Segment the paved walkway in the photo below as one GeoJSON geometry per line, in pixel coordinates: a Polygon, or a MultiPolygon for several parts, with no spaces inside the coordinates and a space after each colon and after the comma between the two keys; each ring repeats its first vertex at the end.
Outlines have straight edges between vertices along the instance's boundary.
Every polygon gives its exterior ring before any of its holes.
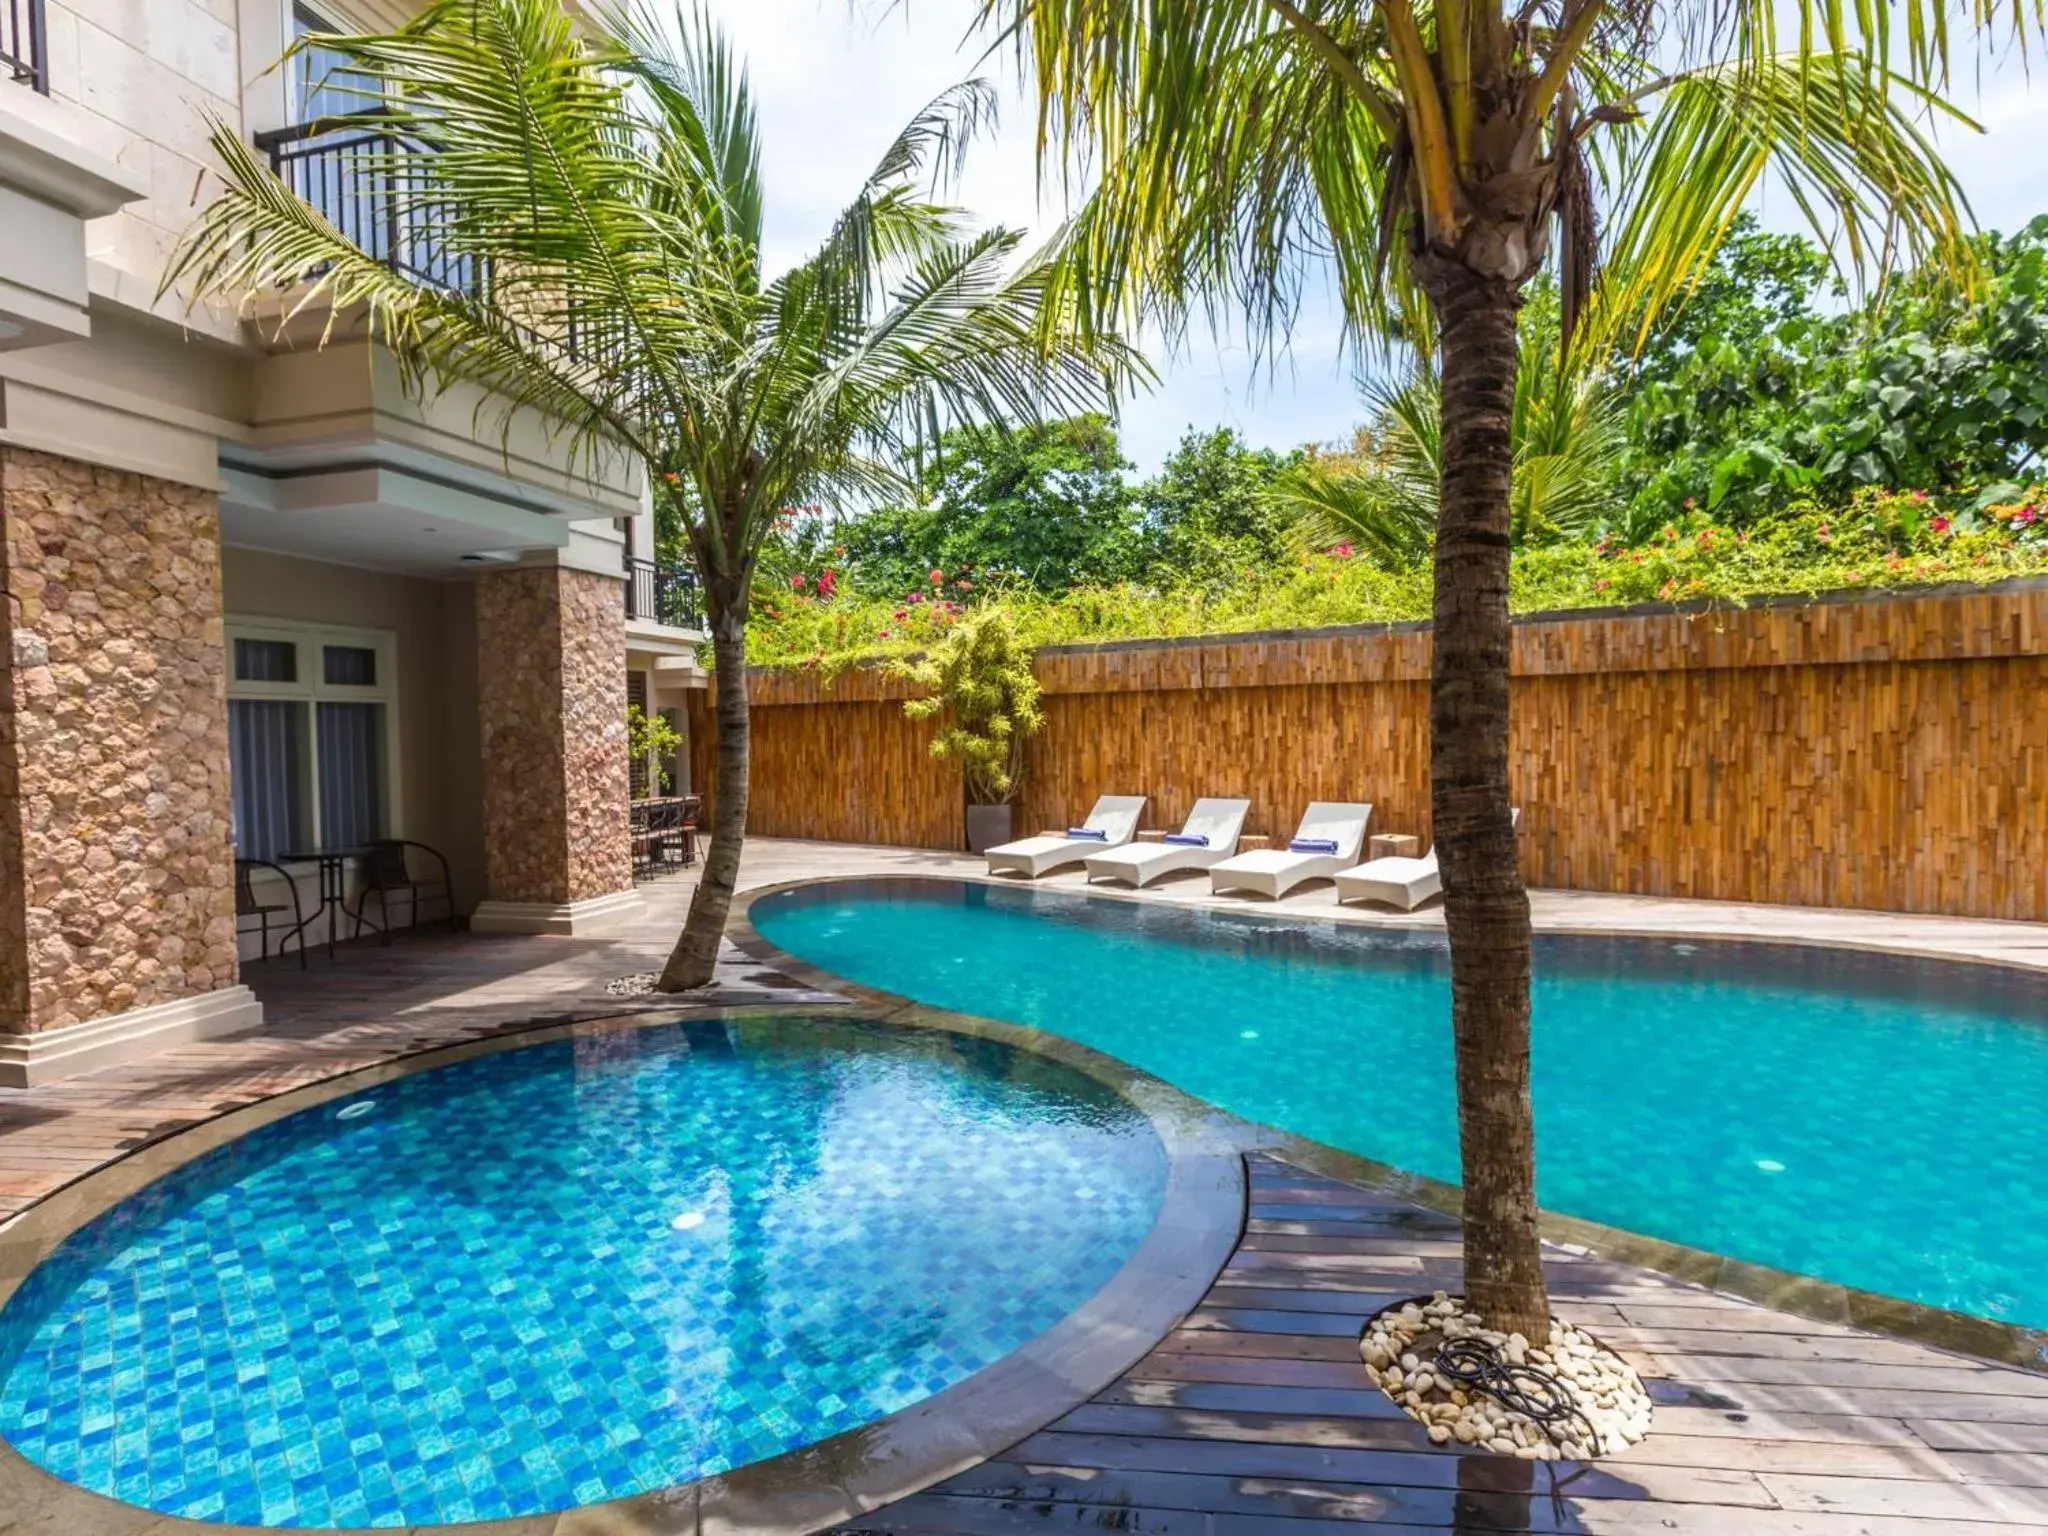
{"type": "Polygon", "coordinates": [[[1596,1334],[1637,1366],[1657,1403],[1650,1436],[1623,1455],[1592,1465],[1535,1463],[1435,1446],[1365,1378],[1356,1343],[1366,1319],[1388,1303],[1460,1283],[1455,1221],[1255,1155],[1246,1236],[1201,1306],[1122,1380],[1000,1457],[841,1528],[841,1536],[983,1536],[1103,1530],[1164,1536],[1421,1536],[1426,1532],[1581,1532],[1615,1536],[2001,1536],[2048,1529],[2048,1379],[1766,1310],[1634,1268],[1558,1253],[1546,1268],[1559,1313],[1596,1334]]]}
{"type": "MultiPolygon", "coordinates": [[[[1654,1383],[1661,1409],[1649,1441],[1575,1479],[1529,1464],[1438,1450],[1370,1390],[1355,1357],[1358,1325],[1388,1299],[1456,1284],[1455,1227],[1444,1217],[1257,1157],[1247,1237],[1202,1307],[1119,1384],[1007,1455],[845,1530],[982,1533],[1087,1529],[1213,1536],[1330,1536],[1338,1531],[1511,1530],[1734,1536],[1989,1536],[2048,1529],[2048,1378],[1753,1306],[1639,1269],[1558,1254],[1553,1276],[1566,1313],[1626,1352],[1654,1383]]],[[[606,995],[608,979],[657,966],[681,921],[689,885],[650,886],[647,917],[607,940],[516,939],[432,934],[346,947],[335,964],[255,966],[249,977],[270,1012],[265,1028],[31,1090],[0,1090],[0,1217],[139,1144],[284,1089],[412,1051],[501,1031],[536,1018],[589,1018],[660,1007],[606,995]]],[[[1539,926],[1804,938],[2048,966],[2048,928],[1539,892],[1539,926]]],[[[748,849],[743,888],[823,874],[957,871],[975,866],[952,855],[761,840],[748,849]]],[[[818,999],[729,950],[711,1002],[818,999]]],[[[1338,914],[1327,890],[1286,901],[1283,910],[1407,925],[1437,920],[1338,914]]],[[[1180,882],[1158,899],[1206,900],[1199,882],[1180,882]]]]}

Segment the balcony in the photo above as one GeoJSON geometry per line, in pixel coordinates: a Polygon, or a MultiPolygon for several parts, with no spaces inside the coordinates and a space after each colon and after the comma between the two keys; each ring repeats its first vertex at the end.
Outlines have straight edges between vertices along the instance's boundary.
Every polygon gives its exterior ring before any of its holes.
{"type": "Polygon", "coordinates": [[[703,631],[704,620],[699,583],[694,571],[674,563],[635,559],[626,561],[625,615],[628,620],[637,620],[682,630],[703,631]]]}
{"type": "Polygon", "coordinates": [[[48,95],[50,90],[45,0],[0,0],[0,71],[6,71],[16,83],[28,85],[41,94],[48,95]]]}
{"type": "Polygon", "coordinates": [[[381,125],[375,112],[296,125],[254,135],[255,147],[268,155],[274,174],[361,249],[413,282],[478,297],[483,293],[487,275],[476,258],[446,250],[436,236],[436,205],[421,198],[417,171],[408,169],[415,148],[381,125]]]}

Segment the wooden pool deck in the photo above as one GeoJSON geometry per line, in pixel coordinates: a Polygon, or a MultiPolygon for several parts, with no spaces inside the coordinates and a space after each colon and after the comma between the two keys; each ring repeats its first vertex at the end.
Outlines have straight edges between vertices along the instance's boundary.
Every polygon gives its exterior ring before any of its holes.
{"type": "Polygon", "coordinates": [[[1643,1374],[1658,1405],[1650,1437],[1625,1455],[1585,1468],[1438,1449],[1365,1378],[1355,1343],[1366,1318],[1390,1301],[1459,1283],[1458,1229],[1453,1219],[1262,1156],[1251,1156],[1247,1232],[1200,1308],[1119,1382],[999,1458],[838,1529],[840,1536],[1005,1536],[1025,1532],[1112,1531],[1158,1536],[1335,1536],[1339,1533],[1584,1532],[1599,1536],[2007,1536],[2048,1529],[2048,1377],[1768,1310],[1628,1266],[1557,1254],[1549,1272],[1559,1311],[1621,1351],[1643,1374]]]}
{"type": "MultiPolygon", "coordinates": [[[[1005,1453],[838,1531],[999,1536],[1028,1532],[1116,1531],[1171,1536],[1332,1536],[1344,1532],[1581,1532],[1596,1536],[2005,1536],[2048,1529],[2048,1377],[1739,1301],[1641,1268],[1557,1252],[1551,1274],[1561,1311],[1627,1354],[1650,1381],[1659,1408],[1651,1437],[1626,1455],[1582,1471],[1437,1449],[1366,1382],[1354,1345],[1362,1320],[1389,1300],[1458,1284],[1458,1234],[1451,1218],[1254,1153],[1246,1233],[1202,1305],[1118,1382],[1005,1453]]],[[[30,1090],[0,1090],[0,1219],[129,1150],[239,1105],[405,1053],[516,1028],[535,1018],[590,1018],[632,1010],[603,991],[608,978],[655,966],[679,924],[689,886],[654,886],[646,919],[607,939],[492,939],[432,934],[345,949],[337,965],[255,967],[251,975],[271,1014],[263,1029],[30,1090]]],[[[1539,922],[1876,942],[2039,965],[2048,957],[2048,931],[2036,927],[1832,913],[1538,895],[1539,922]]],[[[764,842],[750,847],[743,887],[819,874],[957,872],[965,862],[942,854],[764,842]]],[[[713,1002],[826,1001],[733,952],[713,1002]]],[[[593,1509],[563,1520],[583,1536],[615,1530],[593,1509]]],[[[727,1529],[691,1519],[655,1536],[727,1529]]],[[[1322,916],[1316,901],[1281,908],[1322,916]]],[[[0,1536],[15,1529],[0,1506],[0,1536]]]]}

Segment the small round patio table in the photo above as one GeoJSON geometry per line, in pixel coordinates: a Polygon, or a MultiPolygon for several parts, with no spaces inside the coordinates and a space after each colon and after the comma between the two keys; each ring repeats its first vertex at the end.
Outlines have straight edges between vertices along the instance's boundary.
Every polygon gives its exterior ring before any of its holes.
{"type": "MultiPolygon", "coordinates": [[[[283,864],[315,864],[318,868],[318,903],[286,937],[298,936],[303,954],[304,931],[331,909],[348,916],[382,934],[386,929],[381,921],[369,919],[363,911],[350,912],[346,905],[346,867],[349,860],[365,857],[371,851],[364,844],[337,848],[318,848],[286,851],[276,857],[283,864]]],[[[329,920],[326,941],[330,962],[334,957],[336,921],[329,920]]],[[[280,952],[284,941],[281,937],[280,952]]]]}

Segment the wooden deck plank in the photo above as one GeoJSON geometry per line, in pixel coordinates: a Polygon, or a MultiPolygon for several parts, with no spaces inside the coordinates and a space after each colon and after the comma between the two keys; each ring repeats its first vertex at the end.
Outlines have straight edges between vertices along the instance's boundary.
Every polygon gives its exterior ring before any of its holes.
{"type": "MultiPolygon", "coordinates": [[[[1028,1466],[1302,1481],[1320,1483],[1516,1493],[1529,1487],[1529,1465],[1509,1458],[1463,1457],[1430,1447],[1417,1451],[1306,1446],[1269,1442],[1215,1441],[1041,1432],[1008,1452],[1008,1458],[1028,1466]]],[[[1752,1505],[1762,1501],[1756,1478],[1746,1469],[1614,1462],[1591,1465],[1559,1463],[1536,1468],[1536,1486],[1564,1488],[1574,1500],[1620,1498],[1752,1505]]]]}
{"type": "Polygon", "coordinates": [[[1952,1358],[1929,1357],[1917,1363],[1787,1359],[1761,1355],[1729,1354],[1665,1356],[1659,1362],[1662,1373],[1690,1382],[1880,1391],[1932,1392],[2032,1399],[2048,1404],[2048,1377],[1952,1358]]]}
{"type": "Polygon", "coordinates": [[[1910,1419],[1904,1421],[1907,1429],[1923,1442],[1940,1450],[1975,1451],[2008,1451],[2032,1454],[2048,1454],[2048,1425],[1986,1423],[1950,1420],[1910,1419]]]}
{"type": "Polygon", "coordinates": [[[1777,1333],[1749,1330],[1702,1328],[1647,1328],[1616,1324],[1595,1328],[1603,1342],[1613,1348],[1656,1359],[1727,1355],[1788,1360],[1858,1362],[1866,1364],[1920,1366],[1942,1363],[1974,1366],[1978,1363],[1965,1357],[1944,1355],[1918,1343],[1845,1330],[1839,1333],[1777,1333]]]}
{"type": "MultiPolygon", "coordinates": [[[[1541,1467],[1508,1459],[1441,1456],[1415,1458],[1443,1469],[1448,1480],[1430,1484],[1391,1481],[1345,1482],[1281,1473],[1232,1475],[1015,1461],[991,1461],[946,1481],[943,1491],[1027,1502],[1199,1510],[1209,1513],[1261,1514],[1272,1517],[1402,1521],[1424,1525],[1462,1522],[1505,1529],[1528,1528],[1531,1512],[1540,1507],[1547,1514],[1558,1506],[1541,1467]],[[1503,1480],[1533,1470],[1536,1475],[1526,1488],[1502,1489],[1503,1480]]],[[[1777,1508],[1777,1501],[1750,1473],[1673,1471],[1660,1478],[1672,1492],[1659,1501],[1750,1508],[1777,1508]]],[[[1645,1497],[1640,1485],[1593,1470],[1573,1480],[1564,1498],[1577,1507],[1609,1498],[1630,1501],[1645,1497]]]]}
{"type": "Polygon", "coordinates": [[[2007,1523],[2038,1531],[2048,1527],[2048,1489],[2005,1487],[1981,1484],[1766,1473],[1758,1478],[1776,1502],[1789,1509],[1862,1515],[1893,1515],[1911,1518],[1964,1518],[2007,1523]]]}
{"type": "MultiPolygon", "coordinates": [[[[1106,1529],[1101,1511],[1090,1507],[1020,1504],[1007,1500],[928,1493],[901,1500],[883,1510],[836,1528],[836,1536],[1018,1536],[1022,1533],[1070,1531],[1102,1532],[1106,1529]]],[[[1130,1508],[1119,1512],[1115,1530],[1128,1536],[1210,1536],[1212,1526],[1207,1516],[1197,1511],[1130,1508]]]]}
{"type": "Polygon", "coordinates": [[[1958,1472],[1968,1482],[2040,1489],[2048,1489],[2048,1453],[2035,1453],[1988,1451],[1948,1451],[1940,1453],[1944,1463],[1958,1472]]]}
{"type": "Polygon", "coordinates": [[[1718,1408],[1824,1414],[1858,1414],[1905,1419],[1945,1419],[1987,1424],[2048,1425],[2048,1399],[2030,1396],[1882,1388],[1863,1389],[1821,1386],[1776,1385],[1661,1379],[1645,1381],[1654,1402],[1718,1408]]]}
{"type": "Polygon", "coordinates": [[[1337,1337],[1271,1332],[1248,1332],[1184,1327],[1167,1336],[1156,1349],[1166,1355],[1195,1354],[1249,1359],[1312,1360],[1359,1363],[1360,1353],[1355,1333],[1337,1337]]]}

